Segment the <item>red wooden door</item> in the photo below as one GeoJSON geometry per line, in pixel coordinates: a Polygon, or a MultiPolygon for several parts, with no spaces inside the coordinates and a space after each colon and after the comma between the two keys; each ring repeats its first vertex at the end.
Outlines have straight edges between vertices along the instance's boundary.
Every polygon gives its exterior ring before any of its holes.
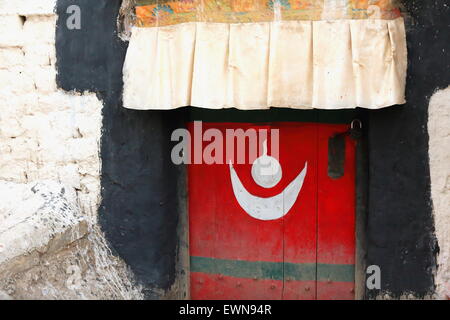
{"type": "MultiPolygon", "coordinates": [[[[261,186],[253,179],[251,162],[229,165],[225,153],[223,164],[191,164],[188,169],[189,193],[189,234],[191,263],[190,286],[192,299],[352,299],[354,295],[354,207],[355,181],[354,143],[346,138],[345,175],[338,179],[328,178],[328,138],[338,132],[346,131],[348,126],[311,123],[278,122],[267,125],[244,123],[203,123],[203,132],[211,128],[218,129],[225,138],[227,129],[279,129],[279,163],[281,167],[281,180],[270,188],[261,186]],[[268,220],[258,217],[259,212],[268,212],[264,207],[273,206],[274,211],[281,212],[282,216],[268,220]],[[246,204],[246,199],[240,192],[253,199],[246,204]]],[[[203,142],[204,148],[211,142],[203,142]]],[[[192,137],[195,130],[190,126],[192,137]]]]}

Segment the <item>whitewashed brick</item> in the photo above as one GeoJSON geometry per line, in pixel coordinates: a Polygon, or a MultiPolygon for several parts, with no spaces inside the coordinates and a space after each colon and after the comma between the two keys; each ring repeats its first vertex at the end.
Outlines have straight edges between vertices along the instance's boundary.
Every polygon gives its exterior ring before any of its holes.
{"type": "Polygon", "coordinates": [[[74,139],[78,138],[76,123],[75,119],[76,115],[70,112],[61,112],[57,111],[48,114],[49,121],[52,132],[58,132],[59,134],[58,136],[61,141],[67,140],[74,139]]]}
{"type": "Polygon", "coordinates": [[[56,0],[0,0],[0,14],[12,14],[16,13],[22,15],[49,15],[54,14],[55,4],[56,6],[56,0]]]}
{"type": "Polygon", "coordinates": [[[21,116],[33,114],[35,112],[38,99],[38,95],[35,89],[25,94],[15,95],[9,95],[6,105],[9,108],[14,108],[19,112],[21,116]]]}
{"type": "Polygon", "coordinates": [[[8,91],[13,94],[25,94],[35,89],[35,84],[29,73],[20,68],[14,69],[0,69],[0,82],[2,85],[0,89],[0,96],[1,96],[8,91]]]}
{"type": "Polygon", "coordinates": [[[9,181],[14,181],[23,183],[27,181],[27,174],[26,176],[27,167],[26,163],[22,161],[10,161],[1,165],[0,166],[0,180],[9,181]]]}
{"type": "Polygon", "coordinates": [[[29,16],[23,26],[23,37],[24,43],[28,44],[35,43],[46,44],[55,42],[55,33],[56,17],[52,16],[29,16]]]}
{"type": "MultiPolygon", "coordinates": [[[[51,162],[56,162],[60,164],[58,166],[66,164],[72,160],[71,152],[66,148],[61,148],[62,142],[65,146],[67,142],[60,140],[58,136],[58,133],[50,131],[51,135],[46,135],[40,136],[39,140],[40,144],[40,149],[39,156],[41,161],[47,165],[53,163],[51,162]]],[[[58,167],[53,164],[53,169],[54,171],[58,167]]]]}
{"type": "Polygon", "coordinates": [[[56,72],[54,68],[49,66],[49,67],[34,68],[34,81],[37,89],[40,93],[47,94],[56,91],[56,72]]]}
{"type": "MultiPolygon", "coordinates": [[[[11,161],[28,161],[32,158],[32,154],[36,152],[39,148],[36,140],[27,136],[22,135],[14,139],[9,146],[10,151],[11,150],[9,154],[11,161]]],[[[5,154],[1,156],[6,156],[6,152],[5,154]]],[[[7,159],[2,159],[5,160],[7,159]]]]}
{"type": "Polygon", "coordinates": [[[83,187],[83,192],[88,193],[92,193],[99,188],[99,181],[96,177],[90,176],[86,176],[81,179],[81,183],[83,187]]]}
{"type": "Polygon", "coordinates": [[[61,91],[55,91],[57,92],[52,92],[48,94],[40,94],[38,98],[38,107],[37,111],[46,113],[54,111],[58,111],[73,110],[75,109],[74,104],[77,102],[74,96],[68,94],[61,91]]]}
{"type": "Polygon", "coordinates": [[[81,179],[78,170],[78,165],[74,164],[69,164],[65,166],[58,169],[59,176],[62,183],[74,189],[81,189],[81,179]]]}
{"type": "Polygon", "coordinates": [[[438,256],[438,271],[435,279],[437,287],[437,293],[441,299],[448,299],[450,296],[450,212],[450,150],[448,146],[450,146],[450,87],[435,92],[430,101],[428,122],[429,144],[430,168],[431,188],[436,234],[440,249],[438,256]]]}
{"type": "Polygon", "coordinates": [[[2,118],[1,122],[0,123],[1,124],[0,131],[0,136],[3,138],[13,138],[13,139],[18,137],[25,133],[25,130],[17,119],[13,118],[9,118],[5,119],[2,118]]]}
{"type": "Polygon", "coordinates": [[[89,136],[97,136],[101,129],[101,115],[78,114],[77,114],[76,121],[76,125],[82,136],[86,137],[89,136]]]}
{"type": "Polygon", "coordinates": [[[95,158],[98,156],[99,148],[98,140],[93,137],[85,137],[87,138],[74,139],[66,141],[68,149],[70,152],[70,160],[75,161],[83,160],[87,160],[95,158]]]}
{"type": "Polygon", "coordinates": [[[7,69],[13,67],[23,66],[25,61],[24,52],[19,48],[14,47],[12,48],[0,48],[0,69],[7,69]]]}
{"type": "Polygon", "coordinates": [[[5,47],[22,46],[23,42],[23,19],[18,15],[15,14],[11,15],[0,15],[0,47],[5,47]]]}
{"type": "Polygon", "coordinates": [[[55,55],[55,49],[54,45],[37,43],[33,43],[31,44],[26,44],[23,49],[24,53],[24,64],[27,66],[47,66],[51,65],[52,60],[55,55]]]}
{"type": "Polygon", "coordinates": [[[33,136],[39,139],[43,136],[51,135],[52,133],[50,126],[50,121],[48,116],[44,114],[38,114],[34,115],[26,115],[21,118],[21,124],[24,129],[26,129],[29,136],[33,136]]]}

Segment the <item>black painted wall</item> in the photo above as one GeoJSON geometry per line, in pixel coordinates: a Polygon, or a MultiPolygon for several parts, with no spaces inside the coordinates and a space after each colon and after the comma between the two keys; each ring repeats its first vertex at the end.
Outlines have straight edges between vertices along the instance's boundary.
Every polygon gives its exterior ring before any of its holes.
{"type": "MultiPolygon", "coordinates": [[[[450,9],[448,0],[404,0],[404,4],[408,15],[406,22],[409,60],[406,98],[408,102],[405,106],[369,112],[369,135],[368,139],[369,157],[369,212],[367,233],[368,239],[368,264],[375,264],[381,266],[382,278],[382,291],[389,291],[397,297],[406,291],[422,296],[434,290],[433,271],[436,265],[435,259],[438,248],[434,235],[434,225],[430,195],[430,183],[427,122],[428,118],[428,106],[430,98],[435,91],[450,85],[450,27],[450,9]]],[[[375,297],[379,292],[368,292],[368,297],[375,297]]]]}
{"type": "MultiPolygon", "coordinates": [[[[101,149],[102,171],[102,202],[99,213],[101,225],[116,253],[126,261],[136,276],[137,281],[145,286],[148,299],[161,297],[154,289],[167,290],[176,280],[177,228],[184,203],[178,181],[183,181],[183,168],[172,166],[170,159],[170,135],[173,129],[182,126],[188,114],[185,109],[170,111],[133,111],[122,108],[122,70],[127,44],[117,39],[116,22],[121,0],[59,0],[57,6],[58,19],[56,37],[59,88],[81,92],[87,90],[97,93],[104,103],[101,149]],[[80,5],[82,13],[82,30],[69,30],[65,27],[67,7],[72,4],[80,5]]],[[[449,85],[449,12],[448,0],[404,0],[409,16],[407,23],[409,54],[409,70],[407,94],[408,105],[365,113],[369,154],[369,192],[367,238],[367,262],[381,266],[382,273],[382,291],[388,290],[396,296],[408,291],[423,295],[433,290],[433,269],[436,265],[435,255],[438,248],[433,235],[433,223],[430,199],[430,185],[428,161],[427,110],[429,99],[435,90],[449,85]]],[[[368,297],[375,297],[379,292],[368,292],[368,297]]]]}
{"type": "Polygon", "coordinates": [[[57,65],[58,73],[57,81],[60,88],[82,92],[88,90],[96,93],[104,102],[101,147],[101,191],[102,201],[99,211],[100,223],[115,252],[128,263],[140,284],[145,285],[147,298],[156,298],[160,296],[153,290],[160,288],[166,290],[172,285],[175,279],[177,248],[178,241],[176,232],[180,209],[183,204],[178,188],[178,181],[183,169],[172,165],[170,158],[170,136],[174,128],[182,126],[184,122],[183,111],[160,112],[156,111],[137,111],[124,109],[121,102],[122,86],[122,67],[128,43],[120,41],[117,36],[116,27],[117,14],[121,4],[121,0],[59,0],[57,6],[58,19],[56,34],[57,65]],[[81,30],[67,30],[66,25],[66,8],[73,3],[81,7],[81,30]]]}

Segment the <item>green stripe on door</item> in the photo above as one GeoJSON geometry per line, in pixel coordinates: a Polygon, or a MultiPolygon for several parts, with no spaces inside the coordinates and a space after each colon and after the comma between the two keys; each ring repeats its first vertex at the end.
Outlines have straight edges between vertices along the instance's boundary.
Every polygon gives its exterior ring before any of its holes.
{"type": "MultiPolygon", "coordinates": [[[[316,264],[310,264],[306,263],[300,264],[288,263],[284,263],[284,267],[285,279],[288,280],[309,281],[312,280],[314,281],[316,277],[315,278],[316,268],[316,264]]],[[[278,263],[281,264],[282,266],[282,263],[278,263]]]]}
{"type": "Polygon", "coordinates": [[[354,269],[354,265],[350,265],[328,264],[317,264],[317,275],[318,273],[317,280],[320,281],[326,281],[328,280],[342,282],[354,282],[354,275],[355,271],[354,269]]]}
{"type": "MultiPolygon", "coordinates": [[[[240,278],[253,278],[262,279],[283,280],[283,273],[286,280],[309,281],[316,281],[316,264],[302,263],[303,264],[292,263],[253,261],[231,260],[191,256],[190,260],[191,266],[191,272],[199,272],[211,274],[220,274],[240,278]]],[[[326,264],[317,264],[317,271],[318,274],[317,281],[354,282],[354,265],[326,264]]]]}

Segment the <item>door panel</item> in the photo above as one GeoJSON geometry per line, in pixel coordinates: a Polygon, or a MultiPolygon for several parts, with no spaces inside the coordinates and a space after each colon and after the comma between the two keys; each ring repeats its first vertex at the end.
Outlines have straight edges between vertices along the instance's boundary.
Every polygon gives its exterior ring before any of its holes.
{"type": "Polygon", "coordinates": [[[319,125],[318,158],[319,167],[318,180],[318,235],[317,260],[318,264],[317,273],[317,299],[354,299],[354,275],[355,253],[355,142],[347,136],[345,140],[345,150],[344,175],[338,179],[333,179],[328,176],[328,142],[330,137],[348,130],[348,126],[340,125],[327,125],[319,125]]]}
{"type": "MultiPolygon", "coordinates": [[[[205,165],[189,165],[190,242],[191,270],[196,271],[191,273],[191,299],[253,299],[282,299],[283,271],[283,220],[269,221],[261,221],[253,218],[244,212],[237,202],[231,185],[229,164],[223,164],[205,165]]],[[[216,128],[220,130],[225,138],[225,129],[240,128],[246,130],[250,128],[267,129],[267,126],[257,126],[250,124],[227,123],[223,124],[211,123],[203,123],[203,129],[216,128]]],[[[235,164],[235,170],[244,185],[255,184],[249,172],[251,166],[247,164],[235,164]]]]}
{"type": "Polygon", "coordinates": [[[272,125],[272,128],[280,130],[280,161],[283,171],[283,180],[288,183],[294,179],[307,163],[307,172],[302,188],[295,204],[287,215],[283,219],[284,230],[283,234],[284,244],[284,273],[285,277],[283,299],[314,299],[316,290],[315,278],[316,260],[316,236],[317,188],[317,125],[306,123],[278,123],[272,125]]]}
{"type": "MultiPolygon", "coordinates": [[[[210,165],[204,164],[189,165],[188,171],[191,272],[191,299],[285,299],[352,298],[353,279],[350,274],[354,263],[354,238],[350,234],[354,229],[354,218],[350,211],[354,209],[354,201],[349,205],[354,196],[354,151],[350,140],[346,149],[345,174],[342,181],[327,179],[327,144],[329,135],[347,130],[347,126],[292,122],[280,122],[267,125],[244,123],[203,123],[203,132],[210,128],[218,128],[225,138],[226,129],[279,129],[280,141],[279,161],[282,169],[282,178],[276,186],[267,189],[260,186],[253,180],[250,164],[234,164],[235,173],[247,191],[260,198],[272,197],[281,194],[287,198],[286,188],[299,174],[307,163],[306,175],[299,194],[293,206],[282,218],[266,221],[253,218],[240,205],[233,191],[230,174],[230,167],[227,163],[210,165]],[[335,228],[345,228],[337,232],[335,228]]],[[[194,132],[192,123],[188,126],[193,137],[194,132]]],[[[211,142],[203,142],[204,148],[211,142]]],[[[269,134],[269,152],[270,156],[270,138],[269,134]]]]}

